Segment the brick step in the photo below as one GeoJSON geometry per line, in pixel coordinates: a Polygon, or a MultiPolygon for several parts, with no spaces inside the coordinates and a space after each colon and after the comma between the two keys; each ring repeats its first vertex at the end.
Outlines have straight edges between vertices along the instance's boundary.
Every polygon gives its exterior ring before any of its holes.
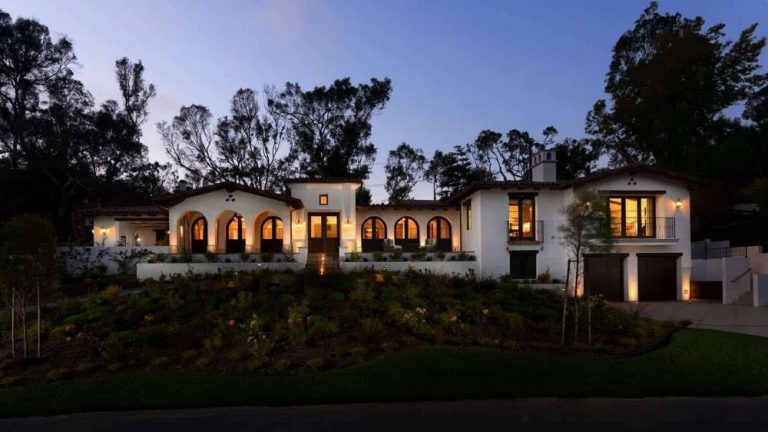
{"type": "Polygon", "coordinates": [[[339,263],[339,258],[337,254],[309,253],[307,259],[305,268],[316,270],[322,274],[330,272],[337,272],[340,270],[339,263]]]}

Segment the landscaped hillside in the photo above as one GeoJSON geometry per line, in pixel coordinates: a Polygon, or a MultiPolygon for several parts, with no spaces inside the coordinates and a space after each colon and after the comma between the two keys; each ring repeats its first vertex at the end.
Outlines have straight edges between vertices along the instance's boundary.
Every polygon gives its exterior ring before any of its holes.
{"type": "MultiPolygon", "coordinates": [[[[43,359],[22,359],[18,342],[15,360],[6,355],[2,362],[3,386],[25,385],[122,373],[127,371],[178,370],[281,375],[304,374],[354,365],[389,352],[410,350],[431,345],[484,346],[512,352],[553,351],[566,355],[619,356],[651,350],[667,338],[674,326],[632,316],[599,301],[592,309],[593,346],[586,346],[586,310],[583,306],[578,344],[573,344],[573,315],[567,316],[568,347],[561,347],[562,296],[554,292],[519,286],[512,281],[480,280],[470,277],[443,277],[413,272],[400,274],[371,272],[328,275],[260,272],[256,274],[234,274],[205,279],[177,278],[170,282],[146,282],[140,291],[124,292],[118,284],[83,299],[63,298],[43,313],[43,359]]],[[[7,309],[2,319],[3,349],[8,347],[7,309]]],[[[30,346],[35,346],[34,331],[29,331],[30,346]]]]}

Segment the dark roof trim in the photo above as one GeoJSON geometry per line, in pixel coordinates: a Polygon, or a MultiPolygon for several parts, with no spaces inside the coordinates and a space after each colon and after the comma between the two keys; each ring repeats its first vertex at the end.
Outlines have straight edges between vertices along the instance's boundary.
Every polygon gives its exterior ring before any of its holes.
{"type": "Polygon", "coordinates": [[[149,216],[168,216],[168,211],[167,207],[159,206],[106,206],[104,207],[93,207],[80,209],[78,213],[83,216],[149,216]]]}
{"type": "Polygon", "coordinates": [[[479,190],[496,189],[539,190],[547,189],[554,190],[562,190],[581,186],[593,182],[619,175],[626,174],[647,173],[653,175],[670,178],[685,183],[690,187],[702,184],[702,181],[684,174],[650,165],[640,164],[634,164],[618,168],[601,170],[581,178],[556,182],[507,181],[496,181],[474,182],[470,183],[447,200],[449,202],[454,202],[459,201],[479,190]]]}
{"type": "Polygon", "coordinates": [[[223,189],[229,192],[240,191],[256,195],[275,200],[284,202],[294,208],[302,208],[302,200],[284,195],[274,193],[233,182],[222,182],[198,188],[177,193],[162,198],[157,200],[170,206],[178,204],[188,198],[223,189]]]}
{"type": "Polygon", "coordinates": [[[294,184],[317,183],[321,184],[338,183],[352,183],[361,184],[363,183],[362,179],[353,178],[335,177],[330,177],[328,178],[299,178],[287,179],[283,182],[286,184],[294,184]]]}

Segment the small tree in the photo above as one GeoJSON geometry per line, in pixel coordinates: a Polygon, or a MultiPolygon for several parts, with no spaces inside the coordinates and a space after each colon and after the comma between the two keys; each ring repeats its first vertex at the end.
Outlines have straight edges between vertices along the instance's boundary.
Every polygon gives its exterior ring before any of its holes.
{"type": "MultiPolygon", "coordinates": [[[[585,253],[600,252],[609,252],[612,246],[612,238],[609,220],[609,212],[606,200],[597,193],[589,190],[578,191],[575,200],[564,208],[565,223],[558,228],[562,235],[562,244],[567,248],[569,255],[568,265],[570,270],[571,263],[575,261],[575,270],[573,274],[574,324],[574,342],[578,341],[578,321],[579,295],[578,290],[581,273],[581,264],[585,253]]],[[[591,298],[590,293],[586,292],[588,304],[588,342],[591,343],[591,298]]],[[[566,307],[564,305],[563,314],[563,333],[565,328],[566,307]]],[[[564,303],[567,299],[568,287],[566,286],[564,303]]]]}
{"type": "Polygon", "coordinates": [[[55,263],[53,226],[46,220],[36,216],[18,216],[6,224],[0,233],[0,261],[3,270],[0,274],[4,296],[11,306],[11,335],[12,355],[15,355],[15,327],[16,317],[20,319],[23,331],[22,336],[24,357],[28,356],[26,311],[34,297],[36,302],[37,358],[41,353],[41,300],[50,293],[54,275],[55,263]]]}

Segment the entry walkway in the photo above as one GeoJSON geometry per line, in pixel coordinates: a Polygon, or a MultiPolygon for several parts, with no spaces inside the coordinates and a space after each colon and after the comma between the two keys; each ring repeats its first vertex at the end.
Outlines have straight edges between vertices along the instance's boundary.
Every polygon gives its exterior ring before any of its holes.
{"type": "Polygon", "coordinates": [[[768,308],[757,308],[749,306],[735,305],[725,305],[712,301],[693,301],[689,302],[656,302],[622,303],[621,307],[631,312],[638,311],[640,315],[662,320],[688,320],[692,322],[691,328],[718,330],[759,336],[768,337],[768,308]]]}

